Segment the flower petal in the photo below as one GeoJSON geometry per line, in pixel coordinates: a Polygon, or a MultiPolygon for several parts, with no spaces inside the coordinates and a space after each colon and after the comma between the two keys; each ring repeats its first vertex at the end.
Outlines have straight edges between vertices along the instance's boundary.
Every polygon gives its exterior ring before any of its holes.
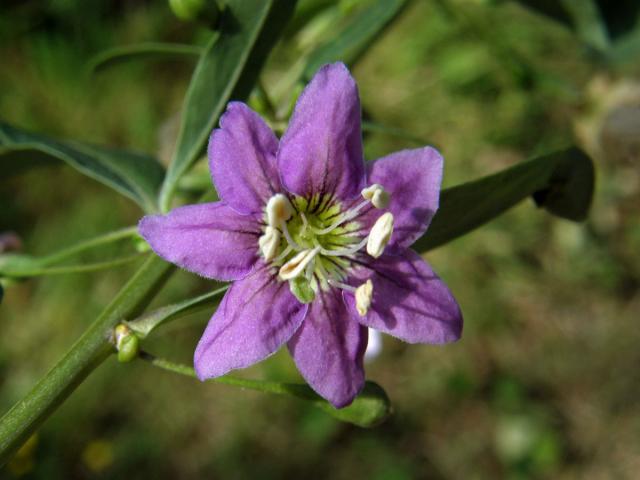
{"type": "Polygon", "coordinates": [[[385,210],[369,209],[359,219],[367,227],[372,224],[385,211],[390,211],[394,217],[394,232],[387,247],[392,251],[399,251],[413,244],[426,230],[438,208],[443,166],[443,159],[436,149],[429,147],[399,151],[367,164],[368,184],[380,184],[390,195],[390,202],[385,210]]]}
{"type": "Polygon", "coordinates": [[[160,257],[181,267],[205,277],[221,280],[234,280],[244,277],[250,272],[258,258],[258,239],[261,233],[258,217],[252,215],[242,216],[221,202],[191,205],[174,209],[166,215],[146,215],[139,223],[139,232],[149,243],[151,247],[160,257]]]}
{"type": "Polygon", "coordinates": [[[354,318],[358,318],[361,324],[376,329],[410,343],[419,343],[440,344],[454,341],[460,338],[462,331],[462,315],[458,305],[448,288],[419,255],[411,250],[407,249],[399,255],[384,255],[369,264],[357,269],[349,280],[352,285],[359,285],[368,279],[372,279],[373,287],[372,302],[368,312],[364,317],[358,316],[353,295],[345,292],[344,297],[354,318]]]}
{"type": "Polygon", "coordinates": [[[349,199],[357,196],[364,185],[364,166],[360,123],[361,113],[357,85],[344,64],[336,63],[322,67],[315,75],[298,100],[287,130],[282,138],[278,155],[278,164],[284,186],[291,192],[304,196],[332,194],[339,199],[349,199]]]}
{"type": "Polygon", "coordinates": [[[279,140],[258,114],[241,102],[230,102],[220,121],[220,128],[213,131],[208,148],[209,165],[213,180],[221,199],[237,212],[245,214],[261,212],[270,197],[282,190],[277,169],[276,156],[279,140]]]}
{"type": "Polygon", "coordinates": [[[367,329],[356,322],[348,312],[339,290],[332,288],[329,292],[319,291],[307,314],[307,316],[299,329],[288,343],[289,350],[300,372],[313,389],[337,408],[349,405],[364,386],[363,356],[367,346],[367,329]]]}
{"type": "Polygon", "coordinates": [[[244,368],[264,359],[279,349],[281,345],[288,341],[301,324],[307,310],[307,305],[300,304],[290,292],[288,283],[279,281],[264,265],[247,277],[234,283],[225,295],[216,312],[211,319],[195,351],[194,364],[197,375],[201,380],[221,376],[234,369],[244,368]]]}

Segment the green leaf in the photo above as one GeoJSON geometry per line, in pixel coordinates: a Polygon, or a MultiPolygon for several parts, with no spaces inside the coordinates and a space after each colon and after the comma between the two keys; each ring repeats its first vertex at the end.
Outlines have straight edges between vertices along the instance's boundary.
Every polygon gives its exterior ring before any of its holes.
{"type": "Polygon", "coordinates": [[[18,449],[93,370],[103,362],[115,350],[109,340],[115,326],[124,318],[131,318],[140,314],[167,280],[175,268],[156,256],[150,255],[137,272],[78,340],[73,345],[68,352],[33,388],[26,396],[15,404],[0,420],[0,469],[18,449]]]}
{"type": "Polygon", "coordinates": [[[609,47],[609,32],[597,1],[593,0],[515,0],[519,3],[530,9],[534,10],[555,20],[571,28],[582,41],[595,49],[603,52],[609,47]]]}
{"type": "Polygon", "coordinates": [[[430,145],[437,149],[433,142],[415,135],[403,129],[370,121],[363,120],[361,127],[363,132],[367,132],[384,134],[392,137],[396,137],[416,144],[421,146],[430,145]]]}
{"type": "Polygon", "coordinates": [[[127,326],[141,338],[147,337],[150,333],[161,325],[176,318],[206,310],[213,310],[219,301],[218,297],[224,293],[230,287],[227,285],[206,294],[154,310],[126,323],[127,326]]]}
{"type": "Polygon", "coordinates": [[[211,132],[229,100],[243,100],[247,98],[270,51],[281,34],[295,7],[296,1],[290,0],[229,0],[220,19],[219,35],[215,35],[204,51],[195,70],[186,96],[181,126],[175,153],[164,183],[160,203],[163,210],[168,210],[177,181],[189,169],[202,153],[211,132]]]}
{"type": "Polygon", "coordinates": [[[153,42],[145,42],[143,43],[121,46],[111,48],[99,53],[89,60],[87,67],[90,73],[98,72],[107,68],[127,61],[151,59],[180,58],[196,61],[204,49],[200,46],[185,44],[153,42]]]}
{"type": "Polygon", "coordinates": [[[342,61],[348,64],[354,63],[373,41],[377,39],[383,31],[401,11],[406,4],[406,0],[376,0],[357,14],[334,38],[317,49],[310,55],[303,76],[308,81],[322,65],[338,61],[342,61]]]}
{"type": "Polygon", "coordinates": [[[524,162],[498,173],[441,191],[440,207],[425,235],[414,244],[413,248],[418,251],[426,251],[446,243],[475,229],[506,211],[527,197],[532,196],[537,205],[558,216],[575,221],[584,220],[588,213],[593,195],[594,183],[594,168],[591,159],[582,151],[577,148],[568,148],[524,162]]]}
{"type": "MultiPolygon", "coordinates": [[[[307,384],[298,384],[261,380],[247,379],[228,375],[209,379],[212,382],[273,394],[293,396],[309,402],[341,421],[351,423],[363,427],[373,427],[383,422],[391,413],[391,406],[390,401],[383,388],[374,382],[367,381],[363,389],[350,405],[340,409],[336,409],[324,399],[317,394],[307,384]]],[[[154,366],[171,372],[195,378],[196,374],[193,367],[156,357],[146,352],[140,351],[139,358],[150,363],[154,366]]]]}
{"type": "Polygon", "coordinates": [[[44,262],[40,261],[38,258],[25,255],[12,254],[0,255],[0,276],[15,279],[42,276],[58,275],[76,273],[83,273],[112,268],[127,264],[142,257],[140,253],[132,255],[98,262],[50,267],[46,266],[44,262]]]}
{"type": "Polygon", "coordinates": [[[326,402],[316,401],[317,406],[337,419],[341,421],[351,423],[364,428],[374,427],[384,422],[392,413],[390,400],[382,387],[376,383],[367,381],[362,391],[351,405],[341,409],[337,409],[326,402]]]}
{"type": "Polygon", "coordinates": [[[164,168],[152,157],[139,153],[78,143],[55,140],[46,136],[26,131],[0,121],[0,168],[4,173],[18,170],[26,164],[39,164],[62,161],[84,174],[97,180],[134,200],[147,211],[154,211],[158,191],[164,175],[164,168]]]}
{"type": "Polygon", "coordinates": [[[586,44],[597,50],[602,52],[606,51],[610,44],[609,34],[604,19],[601,14],[596,0],[561,0],[560,2],[571,17],[574,29],[579,38],[586,44]]]}

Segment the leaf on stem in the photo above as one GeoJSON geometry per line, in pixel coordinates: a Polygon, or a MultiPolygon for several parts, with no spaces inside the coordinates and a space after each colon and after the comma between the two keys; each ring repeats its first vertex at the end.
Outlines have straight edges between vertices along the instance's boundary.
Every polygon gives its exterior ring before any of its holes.
{"type": "Polygon", "coordinates": [[[108,186],[134,200],[147,211],[155,211],[157,194],[164,175],[164,168],[152,157],[140,153],[73,142],[61,141],[14,127],[0,121],[0,168],[6,174],[32,165],[45,164],[55,161],[63,161],[80,172],[108,186]]]}
{"type": "MultiPolygon", "coordinates": [[[[390,416],[392,410],[389,398],[383,388],[374,382],[367,381],[362,391],[349,406],[339,409],[335,408],[325,400],[319,396],[306,384],[297,384],[239,378],[228,375],[211,379],[209,381],[273,394],[293,396],[310,402],[317,407],[341,421],[367,428],[379,425],[390,416]]],[[[190,377],[196,377],[193,367],[172,362],[149,354],[145,352],[140,352],[139,358],[146,361],[159,368],[190,377]]]]}
{"type": "Polygon", "coordinates": [[[537,205],[560,217],[575,221],[580,221],[586,218],[590,207],[593,194],[595,173],[592,161],[583,151],[574,147],[535,158],[481,179],[443,190],[440,199],[440,207],[425,235],[414,244],[413,248],[418,251],[426,251],[446,243],[475,229],[496,217],[526,198],[532,196],[537,205]]]}
{"type": "Polygon", "coordinates": [[[185,100],[183,116],[175,152],[163,186],[160,202],[162,210],[168,210],[176,184],[182,175],[189,169],[202,153],[210,134],[226,105],[231,99],[242,100],[247,98],[270,51],[280,36],[295,7],[296,1],[288,0],[229,0],[220,19],[219,30],[206,47],[193,74],[185,100]]]}
{"type": "Polygon", "coordinates": [[[115,47],[102,51],[89,60],[87,67],[88,73],[96,73],[118,64],[133,60],[141,60],[175,58],[196,61],[204,49],[200,46],[187,44],[154,42],[144,42],[142,43],[134,44],[115,47]]]}
{"type": "Polygon", "coordinates": [[[218,303],[218,297],[224,293],[229,287],[225,286],[206,294],[154,310],[126,323],[129,328],[141,338],[144,338],[161,325],[173,319],[206,310],[212,310],[218,303]]]}
{"type": "Polygon", "coordinates": [[[348,64],[355,63],[368,46],[376,40],[382,32],[398,15],[406,4],[406,0],[377,0],[358,13],[333,39],[316,49],[309,57],[303,74],[304,80],[309,80],[322,65],[338,61],[343,61],[348,64]]]}

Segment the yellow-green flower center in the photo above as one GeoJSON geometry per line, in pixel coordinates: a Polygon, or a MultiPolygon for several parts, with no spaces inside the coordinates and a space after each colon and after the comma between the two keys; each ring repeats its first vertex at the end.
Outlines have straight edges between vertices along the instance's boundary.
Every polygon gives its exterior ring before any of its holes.
{"type": "MultiPolygon", "coordinates": [[[[328,196],[315,196],[310,199],[298,196],[287,197],[282,194],[274,195],[267,204],[264,216],[265,226],[259,242],[259,249],[262,256],[276,270],[280,280],[289,282],[290,289],[301,303],[312,302],[319,289],[326,290],[333,287],[355,292],[356,288],[344,283],[355,256],[366,247],[367,252],[374,257],[379,256],[390,238],[393,227],[393,216],[388,212],[381,216],[369,234],[357,217],[366,209],[376,205],[370,193],[370,188],[363,192],[364,202],[346,210],[341,203],[328,196]]],[[[388,196],[380,186],[376,186],[380,192],[388,196]]],[[[366,290],[370,302],[371,288],[366,290]]],[[[380,199],[380,194],[376,193],[376,199],[380,199]]]]}

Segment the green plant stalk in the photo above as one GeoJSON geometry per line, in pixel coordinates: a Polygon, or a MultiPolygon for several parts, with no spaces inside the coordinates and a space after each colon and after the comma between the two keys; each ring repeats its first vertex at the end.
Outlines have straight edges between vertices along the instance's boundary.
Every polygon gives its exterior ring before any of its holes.
{"type": "MultiPolygon", "coordinates": [[[[278,395],[292,396],[309,402],[340,421],[351,423],[366,428],[377,426],[391,415],[391,404],[384,390],[377,383],[366,381],[363,389],[351,405],[338,410],[318,395],[306,384],[285,383],[260,380],[245,379],[229,376],[210,379],[208,381],[278,395]]],[[[144,352],[140,352],[139,357],[157,367],[171,372],[195,378],[195,370],[189,366],[154,357],[154,356],[144,352]]]]}
{"type": "MultiPolygon", "coordinates": [[[[291,395],[301,398],[316,400],[320,398],[306,385],[277,382],[262,380],[246,379],[229,376],[223,376],[210,379],[209,381],[222,384],[268,393],[283,395],[291,395]]],[[[173,362],[162,358],[159,358],[145,352],[140,352],[140,358],[159,368],[175,373],[194,378],[197,378],[194,368],[190,366],[173,362]]]]}
{"type": "Polygon", "coordinates": [[[96,320],[67,353],[40,381],[26,396],[12,407],[0,420],[0,467],[6,463],[17,450],[35,431],[50,414],[69,396],[82,381],[114,351],[110,339],[112,330],[121,320],[139,315],[174,270],[173,266],[152,254],[96,320]]]}
{"type": "Polygon", "coordinates": [[[80,253],[94,248],[100,246],[128,238],[133,237],[137,235],[137,227],[134,226],[129,227],[113,231],[87,240],[63,249],[52,254],[41,257],[40,262],[42,266],[48,266],[59,262],[80,253]]]}
{"type": "Polygon", "coordinates": [[[140,259],[142,254],[141,253],[106,261],[90,263],[85,264],[35,268],[30,270],[29,269],[13,272],[9,271],[7,276],[14,278],[23,278],[41,276],[59,275],[66,274],[92,272],[116,267],[127,264],[140,259]]]}

